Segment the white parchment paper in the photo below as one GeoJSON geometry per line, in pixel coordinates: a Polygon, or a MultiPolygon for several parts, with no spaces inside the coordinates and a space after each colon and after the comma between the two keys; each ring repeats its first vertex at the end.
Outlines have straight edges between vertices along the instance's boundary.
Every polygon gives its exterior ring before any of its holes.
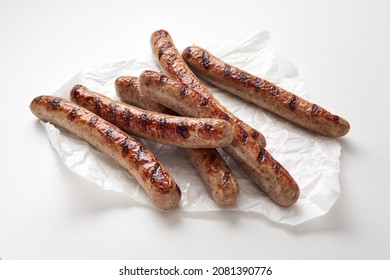
{"type": "MultiPolygon", "coordinates": [[[[263,133],[267,140],[267,149],[290,173],[298,183],[301,189],[301,197],[294,206],[286,208],[276,205],[253,184],[245,173],[222,151],[223,156],[231,167],[239,182],[241,192],[236,205],[228,208],[221,208],[211,199],[206,187],[195,170],[182,154],[180,149],[151,142],[141,140],[161,161],[170,172],[182,190],[182,199],[178,211],[233,211],[254,212],[265,216],[275,222],[296,225],[327,213],[340,195],[339,178],[339,167],[340,145],[338,141],[313,134],[255,106],[210,85],[206,84],[221,103],[240,118],[263,133]]],[[[155,208],[137,181],[113,161],[83,141],[63,130],[59,129],[48,123],[42,123],[54,149],[58,152],[65,165],[79,175],[93,182],[104,189],[123,193],[148,207],[155,208]]],[[[269,45],[269,32],[259,32],[243,38],[215,46],[202,46],[221,59],[236,66],[270,81],[309,100],[307,92],[295,66],[275,53],[269,45]]],[[[69,98],[70,89],[76,84],[82,84],[93,90],[117,99],[114,86],[115,79],[122,75],[138,76],[144,69],[159,70],[152,57],[148,60],[140,61],[136,59],[110,63],[79,72],[57,91],[53,95],[69,98]]]]}

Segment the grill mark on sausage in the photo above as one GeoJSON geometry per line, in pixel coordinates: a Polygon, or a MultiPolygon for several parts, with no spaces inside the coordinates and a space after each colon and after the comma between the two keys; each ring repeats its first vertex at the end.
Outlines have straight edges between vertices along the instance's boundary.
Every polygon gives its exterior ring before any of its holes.
{"type": "Polygon", "coordinates": [[[150,179],[151,183],[153,183],[159,180],[162,175],[161,168],[161,167],[157,162],[153,167],[152,172],[151,170],[151,175],[150,179]]]}
{"type": "Polygon", "coordinates": [[[101,102],[99,97],[94,97],[94,104],[95,110],[98,115],[100,115],[101,107],[101,102]]]}
{"type": "Polygon", "coordinates": [[[165,60],[168,67],[171,68],[171,67],[174,62],[176,58],[176,54],[172,53],[174,54],[170,54],[166,59],[167,60],[165,60]]]}
{"type": "Polygon", "coordinates": [[[231,69],[230,65],[226,64],[225,63],[224,71],[224,75],[225,79],[229,79],[230,77],[230,73],[231,69]]]}
{"type": "Polygon", "coordinates": [[[165,42],[159,50],[158,54],[158,58],[160,59],[162,55],[167,49],[171,47],[171,46],[170,42],[165,42]]]}
{"type": "Polygon", "coordinates": [[[325,118],[336,123],[339,121],[339,116],[331,114],[332,113],[327,113],[326,115],[325,113],[325,118]]]}
{"type": "Polygon", "coordinates": [[[282,169],[282,165],[280,163],[276,162],[274,165],[274,169],[276,174],[279,174],[280,173],[282,169]]]}
{"type": "Polygon", "coordinates": [[[259,78],[255,78],[253,82],[253,85],[254,87],[257,92],[261,90],[262,89],[262,85],[263,83],[261,79],[259,78]]]}
{"type": "Polygon", "coordinates": [[[43,96],[39,96],[37,97],[36,97],[32,100],[36,103],[39,103],[41,101],[42,97],[43,96]]]}
{"type": "Polygon", "coordinates": [[[137,164],[141,163],[138,161],[140,161],[145,157],[146,153],[145,148],[141,146],[139,146],[139,149],[137,151],[137,162],[138,160],[137,164]]]}
{"type": "Polygon", "coordinates": [[[178,74],[177,74],[180,79],[185,73],[186,72],[184,68],[183,68],[179,70],[178,74]]]}
{"type": "Polygon", "coordinates": [[[257,159],[260,164],[263,163],[266,157],[266,154],[267,152],[262,146],[259,151],[257,159]]]}
{"type": "Polygon", "coordinates": [[[80,94],[79,89],[83,86],[79,84],[78,84],[74,86],[72,90],[74,98],[77,100],[78,99],[80,94]]]}
{"type": "Polygon", "coordinates": [[[271,86],[269,89],[270,94],[275,97],[276,96],[280,95],[279,94],[279,91],[278,90],[275,86],[271,86]]]}
{"type": "Polygon", "coordinates": [[[77,112],[81,109],[78,107],[74,107],[70,113],[69,114],[69,118],[72,122],[74,120],[77,114],[77,112]]]}
{"type": "Polygon", "coordinates": [[[74,91],[78,91],[82,86],[83,85],[78,84],[73,87],[74,91]]]}
{"type": "Polygon", "coordinates": [[[167,121],[165,117],[162,117],[159,122],[159,125],[160,129],[164,130],[167,124],[167,121]]]}
{"type": "Polygon", "coordinates": [[[200,105],[203,106],[207,106],[209,103],[209,98],[205,97],[204,97],[201,102],[200,105]]]}
{"type": "Polygon", "coordinates": [[[106,139],[110,141],[110,142],[113,141],[113,135],[115,131],[112,127],[109,127],[105,133],[106,139]]]}
{"type": "Polygon", "coordinates": [[[320,112],[320,111],[319,107],[315,104],[313,104],[311,110],[311,112],[313,116],[317,116],[320,112]]]}
{"type": "Polygon", "coordinates": [[[53,110],[57,110],[60,105],[61,102],[61,98],[58,97],[54,98],[51,102],[51,109],[53,110]]]}
{"type": "Polygon", "coordinates": [[[241,130],[241,140],[244,144],[248,139],[248,134],[246,130],[241,129],[240,132],[241,130]]]}
{"type": "Polygon", "coordinates": [[[184,52],[187,57],[189,57],[191,54],[191,47],[186,47],[188,48],[185,48],[184,52]]]}
{"type": "Polygon", "coordinates": [[[202,53],[202,63],[205,69],[208,70],[209,68],[209,63],[210,63],[208,55],[204,50],[202,53]]]}
{"type": "Polygon", "coordinates": [[[156,36],[156,39],[154,43],[156,43],[164,37],[166,37],[168,35],[166,31],[164,30],[160,30],[156,36]]]}
{"type": "Polygon", "coordinates": [[[160,84],[165,84],[167,82],[168,78],[166,75],[161,75],[159,80],[160,84]]]}
{"type": "Polygon", "coordinates": [[[131,121],[131,114],[130,110],[126,108],[123,112],[123,114],[125,121],[126,125],[129,126],[131,121]]]}
{"type": "Polygon", "coordinates": [[[71,96],[72,94],[74,98],[77,102],[79,100],[80,94],[79,90],[75,89],[73,89],[71,93],[71,96]]]}
{"type": "Polygon", "coordinates": [[[256,131],[252,131],[252,137],[256,139],[260,136],[260,133],[256,131]]]}
{"type": "Polygon", "coordinates": [[[122,143],[121,141],[122,152],[121,150],[122,157],[126,157],[129,151],[129,148],[130,140],[127,136],[123,141],[122,143]]]}
{"type": "Polygon", "coordinates": [[[240,83],[243,84],[249,79],[249,75],[243,72],[240,72],[239,77],[240,75],[240,83]]]}
{"type": "Polygon", "coordinates": [[[128,81],[128,85],[129,87],[133,87],[135,84],[135,79],[130,78],[128,81]]]}
{"type": "Polygon", "coordinates": [[[230,121],[231,119],[229,115],[225,113],[223,113],[222,118],[223,119],[227,121],[230,121]]]}
{"type": "Polygon", "coordinates": [[[293,111],[296,109],[297,98],[294,94],[290,100],[289,104],[288,105],[290,110],[293,111]]]}
{"type": "Polygon", "coordinates": [[[113,103],[110,103],[108,107],[109,107],[109,118],[111,122],[115,122],[116,118],[116,105],[113,101],[113,103]]]}
{"type": "Polygon", "coordinates": [[[81,91],[79,91],[82,86],[83,85],[78,84],[74,86],[71,91],[71,95],[73,95],[76,100],[78,99],[80,92],[81,91]]]}
{"type": "Polygon", "coordinates": [[[187,85],[183,84],[181,84],[180,90],[180,94],[183,98],[184,97],[188,95],[188,91],[189,89],[187,85]]]}
{"type": "Polygon", "coordinates": [[[204,125],[206,132],[209,133],[212,131],[212,125],[210,121],[206,121],[206,123],[204,125]]]}
{"type": "Polygon", "coordinates": [[[140,123],[143,129],[146,130],[148,117],[147,114],[148,113],[142,113],[140,116],[140,123]]]}
{"type": "Polygon", "coordinates": [[[95,127],[98,120],[98,118],[94,116],[92,116],[89,121],[88,124],[90,127],[95,127]]]}
{"type": "Polygon", "coordinates": [[[185,139],[187,139],[189,136],[188,127],[188,123],[185,121],[183,121],[179,123],[176,127],[176,131],[179,135],[185,139]]]}

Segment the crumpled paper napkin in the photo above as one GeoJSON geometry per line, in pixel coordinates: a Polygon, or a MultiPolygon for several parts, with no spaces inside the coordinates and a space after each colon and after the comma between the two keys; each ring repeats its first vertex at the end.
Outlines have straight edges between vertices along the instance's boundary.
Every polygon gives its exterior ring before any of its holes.
{"type": "MultiPolygon", "coordinates": [[[[295,205],[285,208],[275,204],[251,182],[245,172],[221,150],[221,152],[227,162],[231,167],[238,180],[240,187],[240,195],[235,206],[221,208],[211,198],[206,187],[195,170],[178,148],[168,146],[140,139],[161,161],[171,174],[182,190],[182,199],[178,211],[231,211],[254,212],[265,216],[272,221],[285,224],[296,225],[327,213],[340,195],[339,176],[340,143],[336,140],[314,134],[206,83],[218,100],[241,119],[264,134],[267,140],[267,149],[290,173],[298,183],[301,189],[301,196],[295,205]]],[[[155,208],[152,203],[136,180],[113,161],[83,141],[63,130],[42,122],[52,145],[68,168],[104,189],[124,193],[134,200],[148,207],[155,208]]],[[[270,45],[270,37],[268,32],[263,31],[235,40],[215,46],[203,46],[216,56],[227,62],[272,82],[309,100],[307,92],[295,66],[274,52],[270,45]]],[[[117,99],[114,86],[115,79],[122,75],[138,76],[143,70],[159,70],[152,57],[144,61],[135,59],[110,63],[79,72],[52,95],[69,98],[70,89],[76,84],[82,84],[95,91],[117,99]]]]}

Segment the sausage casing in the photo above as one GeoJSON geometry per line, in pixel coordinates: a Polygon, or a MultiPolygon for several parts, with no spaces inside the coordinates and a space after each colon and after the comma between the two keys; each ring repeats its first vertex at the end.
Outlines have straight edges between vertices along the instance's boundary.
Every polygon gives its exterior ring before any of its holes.
{"type": "Polygon", "coordinates": [[[348,133],[350,126],[346,120],[338,116],[331,113],[323,108],[277,86],[266,80],[260,78],[222,61],[211,54],[207,51],[197,46],[189,46],[182,53],[182,57],[195,73],[209,82],[243,99],[253,103],[307,129],[325,136],[334,137],[338,137],[343,136],[348,133]]]}
{"type": "Polygon", "coordinates": [[[70,101],[58,97],[50,96],[38,96],[30,103],[30,109],[35,116],[42,120],[64,128],[89,143],[96,148],[113,159],[126,170],[135,177],[157,207],[163,210],[167,210],[178,207],[181,197],[181,191],[171,176],[155,156],[140,143],[115,126],[89,111],[70,101]]]}
{"type": "Polygon", "coordinates": [[[141,109],[112,99],[103,95],[96,93],[81,85],[75,85],[70,94],[71,100],[117,126],[126,132],[131,133],[146,139],[169,145],[190,148],[217,148],[226,146],[232,142],[233,136],[233,127],[227,122],[219,119],[201,118],[192,118],[168,115],[141,109]]]}
{"type": "Polygon", "coordinates": [[[134,105],[140,108],[148,110],[162,113],[170,115],[176,115],[177,113],[170,109],[149,98],[145,98],[144,96],[140,95],[138,88],[138,77],[128,76],[119,76],[115,81],[115,87],[116,93],[120,100],[128,104],[134,105]]]}

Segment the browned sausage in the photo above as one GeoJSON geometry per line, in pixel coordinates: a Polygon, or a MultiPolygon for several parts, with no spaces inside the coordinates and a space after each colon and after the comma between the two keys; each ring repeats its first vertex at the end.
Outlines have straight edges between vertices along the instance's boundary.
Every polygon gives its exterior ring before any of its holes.
{"type": "Polygon", "coordinates": [[[121,166],[134,176],[149,196],[154,204],[160,209],[167,210],[177,207],[180,201],[181,195],[180,189],[167,171],[154,155],[138,142],[118,128],[95,114],[81,107],[74,103],[55,96],[38,96],[31,102],[30,107],[33,114],[40,119],[62,127],[89,143],[96,148],[116,161],[121,166]]]}
{"type": "MultiPolygon", "coordinates": [[[[167,76],[178,80],[185,84],[192,89],[199,92],[202,96],[202,102],[206,105],[213,97],[211,93],[192,72],[184,61],[175,46],[168,32],[164,30],[158,30],[152,34],[151,41],[152,51],[157,62],[163,71],[167,76]]],[[[264,146],[266,145],[266,141],[263,135],[259,132],[245,123],[230,112],[221,104],[218,101],[214,100],[216,106],[218,106],[226,115],[224,119],[232,123],[236,124],[236,129],[244,130],[242,132],[255,139],[264,146]]]]}
{"type": "Polygon", "coordinates": [[[312,131],[326,136],[335,137],[343,136],[348,133],[350,126],[346,120],[338,116],[331,113],[323,108],[277,86],[266,80],[255,76],[222,61],[200,47],[194,46],[186,48],[182,53],[182,57],[195,73],[216,86],[272,112],[292,122],[312,131]]]}
{"type": "Polygon", "coordinates": [[[117,95],[120,99],[122,101],[126,103],[134,105],[147,110],[154,111],[170,115],[176,115],[176,113],[170,109],[156,102],[149,98],[146,98],[141,95],[138,90],[138,77],[126,76],[121,76],[116,79],[115,83],[115,87],[117,95]]]}
{"type": "Polygon", "coordinates": [[[206,118],[192,118],[168,115],[141,109],[118,101],[113,100],[105,96],[92,91],[81,85],[75,85],[70,94],[71,100],[117,126],[126,132],[131,133],[146,139],[169,145],[188,148],[217,148],[226,146],[232,142],[233,134],[233,127],[227,122],[222,120],[206,118]]]}
{"type": "MultiPolygon", "coordinates": [[[[196,169],[207,187],[211,195],[215,202],[222,206],[232,206],[236,201],[239,194],[239,186],[237,181],[229,166],[226,163],[216,149],[184,149],[183,151],[189,160],[196,169]]],[[[139,93],[137,83],[138,78],[127,76],[117,78],[115,85],[117,95],[124,101],[139,107],[153,111],[169,113],[170,114],[176,114],[175,112],[168,108],[139,93]]]]}
{"type": "MultiPolygon", "coordinates": [[[[300,191],[298,185],[285,168],[278,162],[256,141],[253,138],[241,133],[240,130],[235,130],[234,137],[232,144],[223,149],[248,173],[251,178],[263,191],[269,195],[271,199],[280,205],[285,206],[289,206],[295,203],[299,196],[300,191]]],[[[141,94],[149,96],[158,102],[183,115],[187,115],[195,117],[223,117],[225,114],[211,98],[207,104],[203,104],[203,96],[179,81],[169,78],[163,74],[152,71],[145,71],[139,76],[138,85],[141,94]]]]}

